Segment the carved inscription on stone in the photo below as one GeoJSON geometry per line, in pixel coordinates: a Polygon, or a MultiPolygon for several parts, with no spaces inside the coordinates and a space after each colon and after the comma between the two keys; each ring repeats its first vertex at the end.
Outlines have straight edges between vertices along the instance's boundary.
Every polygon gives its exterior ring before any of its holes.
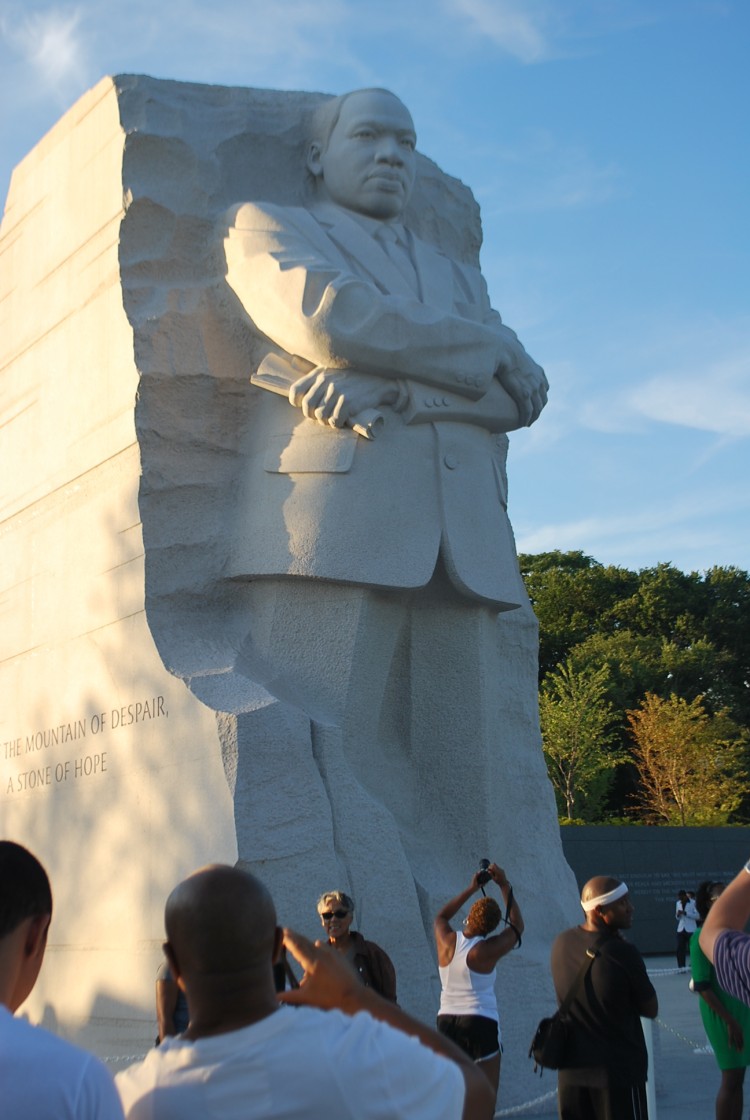
{"type": "Polygon", "coordinates": [[[169,713],[162,695],[132,701],[122,706],[90,712],[83,716],[44,728],[36,728],[4,741],[0,744],[1,756],[6,761],[20,759],[29,764],[22,769],[5,775],[1,787],[7,795],[30,792],[50,786],[108,773],[108,752],[102,748],[86,750],[90,741],[106,733],[148,721],[168,718],[169,713]],[[58,748],[79,741],[84,751],[72,759],[54,760],[49,756],[58,748]]]}

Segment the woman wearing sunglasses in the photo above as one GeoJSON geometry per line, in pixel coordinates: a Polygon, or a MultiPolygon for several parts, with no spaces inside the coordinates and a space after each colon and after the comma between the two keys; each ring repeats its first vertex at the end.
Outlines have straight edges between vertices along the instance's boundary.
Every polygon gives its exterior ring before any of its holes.
{"type": "Polygon", "coordinates": [[[354,903],[350,896],[341,891],[325,892],[318,901],[317,908],[329,945],[346,956],[357,972],[363,984],[372,988],[385,998],[396,1002],[396,976],[394,967],[386,952],[375,943],[367,940],[358,932],[351,929],[354,915],[354,903]]]}

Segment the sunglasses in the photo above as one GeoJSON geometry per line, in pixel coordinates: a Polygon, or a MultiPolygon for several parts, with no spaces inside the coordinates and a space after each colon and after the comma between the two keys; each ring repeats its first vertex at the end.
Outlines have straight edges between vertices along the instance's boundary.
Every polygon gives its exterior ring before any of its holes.
{"type": "Polygon", "coordinates": [[[321,917],[323,921],[328,922],[333,918],[342,919],[348,915],[349,911],[345,909],[338,909],[334,911],[327,911],[321,912],[321,917]]]}

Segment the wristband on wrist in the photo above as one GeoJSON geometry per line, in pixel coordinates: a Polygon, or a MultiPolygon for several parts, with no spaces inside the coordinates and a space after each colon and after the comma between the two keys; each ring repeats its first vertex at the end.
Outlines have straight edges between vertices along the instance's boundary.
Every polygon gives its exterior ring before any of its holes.
{"type": "Polygon", "coordinates": [[[749,874],[750,876],[750,859],[745,863],[744,868],[745,872],[749,874]]]}

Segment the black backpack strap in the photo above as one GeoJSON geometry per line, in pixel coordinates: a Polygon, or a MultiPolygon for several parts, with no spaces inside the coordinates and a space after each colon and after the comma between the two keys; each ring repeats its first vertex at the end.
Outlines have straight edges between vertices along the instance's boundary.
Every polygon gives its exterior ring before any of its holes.
{"type": "Polygon", "coordinates": [[[594,961],[600,954],[600,946],[607,938],[608,934],[603,934],[586,950],[586,954],[576,977],[559,1007],[559,1016],[564,1017],[567,1013],[574,1000],[582,989],[586,976],[594,961]]]}

